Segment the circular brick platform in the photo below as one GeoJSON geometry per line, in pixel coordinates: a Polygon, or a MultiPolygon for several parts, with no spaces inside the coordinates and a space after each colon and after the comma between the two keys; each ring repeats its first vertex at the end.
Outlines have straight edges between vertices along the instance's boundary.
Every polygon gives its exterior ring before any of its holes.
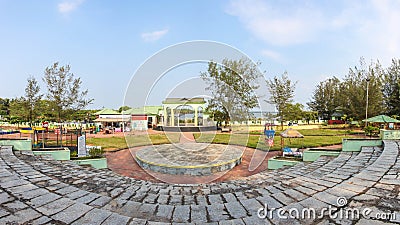
{"type": "Polygon", "coordinates": [[[208,175],[231,169],[241,163],[243,152],[243,150],[234,146],[214,144],[194,143],[182,143],[178,144],[169,144],[147,147],[140,150],[134,155],[137,162],[142,168],[152,170],[152,171],[176,175],[186,175],[199,176],[208,175]]]}

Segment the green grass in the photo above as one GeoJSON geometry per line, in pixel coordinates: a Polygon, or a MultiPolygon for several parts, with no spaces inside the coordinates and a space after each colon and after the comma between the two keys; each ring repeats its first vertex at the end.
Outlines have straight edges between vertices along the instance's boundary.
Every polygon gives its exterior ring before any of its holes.
{"type": "Polygon", "coordinates": [[[118,137],[96,138],[87,138],[87,145],[102,146],[103,150],[110,151],[115,150],[124,149],[128,148],[128,143],[130,147],[143,146],[147,145],[156,144],[154,145],[161,144],[175,143],[179,142],[180,134],[167,134],[169,135],[161,134],[151,134],[149,135],[133,135],[125,137],[118,137]]]}
{"type": "MultiPolygon", "coordinates": [[[[268,150],[268,147],[265,143],[263,135],[257,135],[235,134],[221,134],[219,133],[215,135],[213,134],[203,134],[195,133],[194,136],[197,142],[213,143],[224,144],[229,144],[245,146],[262,150],[268,150]]],[[[285,138],[285,146],[296,148],[309,148],[340,144],[342,143],[342,139],[347,137],[343,134],[338,132],[336,135],[330,134],[318,136],[311,132],[309,132],[310,135],[303,134],[306,136],[304,138],[292,139],[285,138]]],[[[280,136],[275,136],[274,141],[274,146],[269,150],[280,150],[281,146],[280,147],[281,140],[280,136]]]]}
{"type": "MultiPolygon", "coordinates": [[[[327,129],[323,128],[321,129],[298,129],[298,131],[302,134],[306,136],[331,136],[344,135],[348,135],[360,133],[359,131],[355,131],[342,129],[327,129]]],[[[263,134],[263,131],[252,131],[248,133],[252,135],[256,135],[263,134]]],[[[276,135],[278,135],[283,131],[278,130],[277,132],[276,130],[276,135]]],[[[292,128],[297,130],[296,127],[294,127],[292,128]]]]}

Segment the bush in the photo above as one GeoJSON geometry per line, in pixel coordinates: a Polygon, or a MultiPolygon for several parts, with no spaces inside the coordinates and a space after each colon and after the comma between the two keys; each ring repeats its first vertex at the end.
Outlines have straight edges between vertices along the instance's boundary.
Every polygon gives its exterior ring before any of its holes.
{"type": "Polygon", "coordinates": [[[89,155],[93,157],[102,157],[104,154],[104,150],[101,148],[91,148],[89,151],[89,155]]]}
{"type": "Polygon", "coordinates": [[[378,130],[379,132],[379,128],[372,126],[368,126],[364,128],[365,133],[371,137],[375,132],[376,134],[378,130]]]}

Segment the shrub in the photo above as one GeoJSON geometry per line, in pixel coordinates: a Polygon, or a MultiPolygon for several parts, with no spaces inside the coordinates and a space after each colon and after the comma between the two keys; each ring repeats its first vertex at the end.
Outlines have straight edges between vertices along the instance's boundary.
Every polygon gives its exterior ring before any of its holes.
{"type": "Polygon", "coordinates": [[[89,151],[89,155],[93,157],[102,157],[104,154],[104,150],[101,148],[91,148],[89,151]]]}

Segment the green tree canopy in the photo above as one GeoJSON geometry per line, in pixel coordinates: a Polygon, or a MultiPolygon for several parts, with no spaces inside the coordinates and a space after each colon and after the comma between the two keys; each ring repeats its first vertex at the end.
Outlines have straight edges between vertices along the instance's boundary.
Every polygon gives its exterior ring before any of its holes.
{"type": "Polygon", "coordinates": [[[73,73],[70,72],[70,65],[63,66],[59,66],[58,61],[51,66],[47,67],[45,70],[45,74],[43,80],[47,87],[47,97],[50,101],[54,110],[57,114],[58,121],[66,120],[66,115],[72,113],[77,110],[85,108],[89,104],[94,100],[87,98],[88,90],[80,91],[82,83],[81,78],[75,78],[73,73]]]}
{"type": "Polygon", "coordinates": [[[255,91],[259,86],[256,81],[263,76],[257,68],[258,64],[255,64],[247,59],[243,58],[239,60],[234,60],[224,59],[221,66],[214,62],[209,63],[207,72],[202,72],[201,75],[202,79],[208,84],[208,89],[211,93],[212,98],[209,102],[206,110],[211,113],[216,121],[220,123],[224,121],[226,124],[230,121],[243,121],[247,120],[251,117],[250,110],[258,105],[258,98],[255,91]]]}
{"type": "Polygon", "coordinates": [[[288,112],[287,108],[288,104],[293,102],[295,87],[297,83],[290,80],[286,71],[281,77],[276,76],[271,79],[266,81],[268,89],[270,93],[270,98],[266,101],[271,104],[274,104],[278,112],[278,116],[280,117],[281,125],[283,128],[283,122],[287,120],[288,112]]]}

